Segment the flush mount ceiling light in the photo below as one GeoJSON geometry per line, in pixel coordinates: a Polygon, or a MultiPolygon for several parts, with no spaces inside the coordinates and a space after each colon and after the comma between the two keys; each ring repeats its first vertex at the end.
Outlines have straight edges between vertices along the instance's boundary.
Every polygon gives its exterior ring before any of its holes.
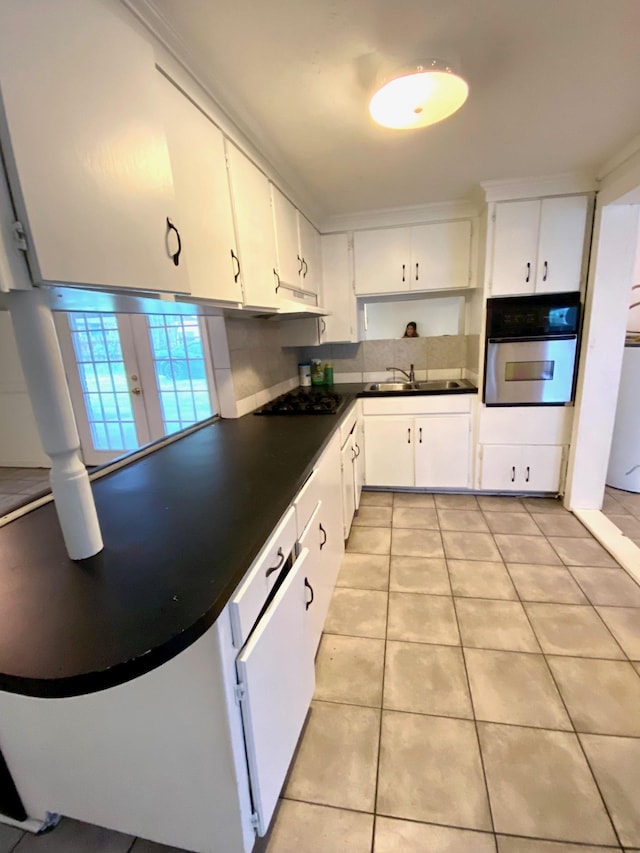
{"type": "Polygon", "coordinates": [[[378,124],[395,129],[408,129],[422,127],[437,123],[456,112],[466,101],[469,88],[467,82],[455,71],[450,63],[442,60],[430,59],[397,72],[392,78],[388,78],[372,97],[369,106],[371,116],[378,124]]]}

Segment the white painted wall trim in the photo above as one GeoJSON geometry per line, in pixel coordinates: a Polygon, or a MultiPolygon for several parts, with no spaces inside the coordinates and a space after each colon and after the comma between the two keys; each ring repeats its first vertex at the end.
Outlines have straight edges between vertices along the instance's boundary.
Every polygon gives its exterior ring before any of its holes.
{"type": "Polygon", "coordinates": [[[484,191],[485,199],[487,203],[498,201],[576,194],[595,191],[597,187],[597,182],[595,174],[570,172],[557,175],[500,180],[493,180],[481,182],[481,186],[484,191]]]}
{"type": "Polygon", "coordinates": [[[576,411],[569,459],[565,505],[572,509],[601,509],[614,424],[625,337],[630,290],[632,284],[640,214],[640,207],[625,205],[611,205],[602,207],[598,198],[593,239],[591,265],[586,296],[585,313],[576,399],[576,411]]]}
{"type": "Polygon", "coordinates": [[[326,218],[321,224],[320,229],[322,233],[339,233],[347,231],[420,224],[438,221],[447,221],[478,218],[484,205],[473,201],[465,200],[459,200],[396,208],[389,208],[351,214],[336,215],[326,218]]]}
{"type": "Polygon", "coordinates": [[[612,204],[640,204],[640,136],[619,153],[619,161],[612,169],[609,165],[602,168],[611,168],[602,179],[600,201],[601,205],[612,204]]]}
{"type": "Polygon", "coordinates": [[[640,548],[620,531],[616,525],[601,512],[597,510],[574,510],[574,514],[578,519],[592,534],[598,541],[611,555],[633,578],[640,583],[640,548]]]}

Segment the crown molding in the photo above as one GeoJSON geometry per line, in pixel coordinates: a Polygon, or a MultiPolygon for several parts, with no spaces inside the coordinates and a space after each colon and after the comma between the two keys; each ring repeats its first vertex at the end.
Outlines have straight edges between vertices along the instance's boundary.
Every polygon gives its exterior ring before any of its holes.
{"type": "Polygon", "coordinates": [[[239,147],[252,161],[315,226],[322,215],[320,209],[298,177],[292,173],[282,155],[266,141],[266,137],[256,125],[255,118],[236,105],[232,110],[227,105],[231,99],[225,96],[224,89],[212,90],[207,81],[203,69],[194,62],[183,40],[151,0],[117,0],[136,20],[140,27],[150,36],[155,47],[161,50],[161,57],[156,52],[156,63],[166,76],[179,86],[189,99],[195,103],[226,137],[239,147]]]}
{"type": "Polygon", "coordinates": [[[583,193],[596,191],[598,187],[598,182],[595,174],[570,172],[550,176],[532,177],[513,179],[483,181],[480,185],[483,191],[487,203],[501,201],[583,193]]]}
{"type": "Polygon", "coordinates": [[[480,214],[482,206],[475,201],[465,199],[456,201],[440,202],[423,205],[381,209],[350,214],[339,214],[326,218],[321,224],[320,229],[322,233],[332,233],[363,230],[375,228],[413,225],[438,221],[445,221],[474,218],[480,214]]]}

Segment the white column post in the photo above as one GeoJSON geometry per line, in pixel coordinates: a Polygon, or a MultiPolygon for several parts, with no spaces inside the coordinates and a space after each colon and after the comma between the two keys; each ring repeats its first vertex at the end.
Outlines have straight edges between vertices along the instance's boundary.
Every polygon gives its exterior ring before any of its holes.
{"type": "Polygon", "coordinates": [[[80,455],[80,443],[63,366],[62,358],[51,311],[38,288],[27,291],[13,291],[8,294],[8,302],[22,367],[24,373],[42,444],[52,463],[50,478],[54,500],[64,539],[70,558],[76,560],[85,559],[98,553],[103,546],[95,505],[87,472],[80,455]]]}

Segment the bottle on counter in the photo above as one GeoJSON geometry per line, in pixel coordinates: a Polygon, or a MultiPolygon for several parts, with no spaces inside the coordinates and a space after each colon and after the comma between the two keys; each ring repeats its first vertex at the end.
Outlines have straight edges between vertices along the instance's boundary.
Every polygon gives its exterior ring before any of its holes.
{"type": "Polygon", "coordinates": [[[333,366],[330,362],[326,362],[324,369],[324,382],[326,386],[333,386],[334,382],[333,373],[333,366]]]}
{"type": "Polygon", "coordinates": [[[324,369],[320,359],[311,359],[311,386],[322,386],[324,383],[324,369]]]}
{"type": "Polygon", "coordinates": [[[299,382],[300,386],[305,387],[311,386],[311,362],[307,361],[308,362],[298,363],[299,377],[299,382]]]}

